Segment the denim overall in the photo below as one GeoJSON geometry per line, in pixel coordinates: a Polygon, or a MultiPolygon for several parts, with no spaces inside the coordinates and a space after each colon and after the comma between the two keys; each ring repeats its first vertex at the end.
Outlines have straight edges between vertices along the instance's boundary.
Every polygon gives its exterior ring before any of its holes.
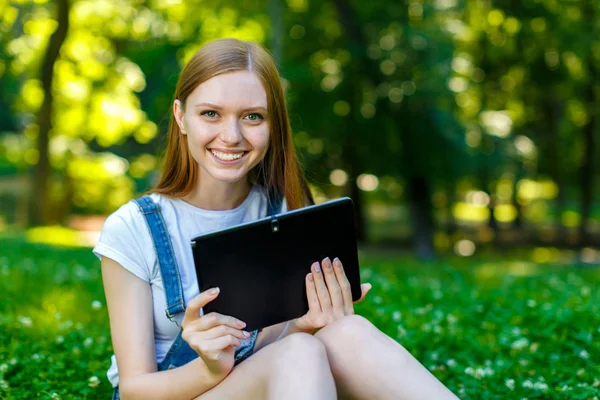
{"type": "MultiPolygon", "coordinates": [[[[178,266],[174,254],[170,238],[159,206],[147,195],[134,200],[145,218],[153,240],[165,292],[167,308],[166,315],[170,320],[176,315],[185,311],[185,305],[182,286],[178,266]]],[[[158,365],[158,371],[162,371],[175,368],[184,365],[198,357],[198,355],[181,336],[180,331],[163,360],[158,365]]],[[[243,340],[241,345],[235,348],[235,362],[234,367],[252,355],[259,330],[254,330],[248,339],[243,340]]],[[[282,205],[281,196],[271,195],[267,208],[267,217],[280,212],[282,205]]],[[[120,400],[118,385],[114,390],[112,400],[120,400]]]]}

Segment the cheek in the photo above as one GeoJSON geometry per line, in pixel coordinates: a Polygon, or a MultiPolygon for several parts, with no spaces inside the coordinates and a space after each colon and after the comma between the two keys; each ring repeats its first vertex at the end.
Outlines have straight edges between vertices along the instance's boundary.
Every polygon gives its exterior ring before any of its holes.
{"type": "Polygon", "coordinates": [[[247,133],[246,138],[252,145],[256,150],[260,150],[264,153],[267,149],[269,144],[269,126],[265,125],[252,130],[247,133]]]}

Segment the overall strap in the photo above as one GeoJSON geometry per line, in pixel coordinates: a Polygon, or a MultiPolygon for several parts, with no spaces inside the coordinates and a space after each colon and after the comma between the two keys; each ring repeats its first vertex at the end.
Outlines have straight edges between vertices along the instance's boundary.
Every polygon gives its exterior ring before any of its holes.
{"type": "Polygon", "coordinates": [[[281,212],[282,207],[283,203],[283,198],[280,194],[276,193],[271,193],[268,197],[267,212],[267,216],[271,216],[281,212]]]}
{"type": "Polygon", "coordinates": [[[175,315],[185,311],[185,305],[182,286],[179,271],[169,235],[162,215],[160,206],[153,201],[150,197],[147,195],[134,200],[138,206],[147,223],[153,242],[156,253],[165,292],[167,308],[166,313],[167,318],[171,319],[175,315]]]}

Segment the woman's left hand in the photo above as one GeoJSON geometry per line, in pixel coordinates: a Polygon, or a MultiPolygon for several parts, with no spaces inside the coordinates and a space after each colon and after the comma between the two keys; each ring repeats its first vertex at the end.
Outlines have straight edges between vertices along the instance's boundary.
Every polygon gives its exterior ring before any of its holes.
{"type": "Polygon", "coordinates": [[[355,302],[352,301],[352,294],[350,284],[347,278],[342,263],[337,257],[332,262],[329,258],[325,258],[320,264],[316,262],[311,265],[311,272],[306,277],[306,288],[309,310],[307,314],[292,321],[296,330],[307,332],[312,332],[327,325],[332,322],[345,316],[354,314],[354,304],[361,302],[370,290],[372,286],[368,283],[361,285],[361,298],[355,302]]]}

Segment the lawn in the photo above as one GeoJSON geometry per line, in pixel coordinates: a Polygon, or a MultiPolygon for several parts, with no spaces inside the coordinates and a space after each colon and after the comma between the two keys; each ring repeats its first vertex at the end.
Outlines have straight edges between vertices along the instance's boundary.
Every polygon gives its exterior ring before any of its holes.
{"type": "MultiPolygon", "coordinates": [[[[374,288],[366,301],[358,306],[357,312],[367,317],[388,334],[406,347],[462,399],[600,399],[600,291],[598,287],[600,270],[536,264],[523,257],[504,259],[494,257],[459,259],[452,258],[430,263],[421,263],[412,258],[361,252],[363,280],[373,283],[374,288]]],[[[29,243],[19,238],[0,238],[0,399],[83,399],[110,398],[111,389],[105,375],[112,354],[107,313],[101,282],[99,263],[88,248],[61,248],[29,243]]]]}

